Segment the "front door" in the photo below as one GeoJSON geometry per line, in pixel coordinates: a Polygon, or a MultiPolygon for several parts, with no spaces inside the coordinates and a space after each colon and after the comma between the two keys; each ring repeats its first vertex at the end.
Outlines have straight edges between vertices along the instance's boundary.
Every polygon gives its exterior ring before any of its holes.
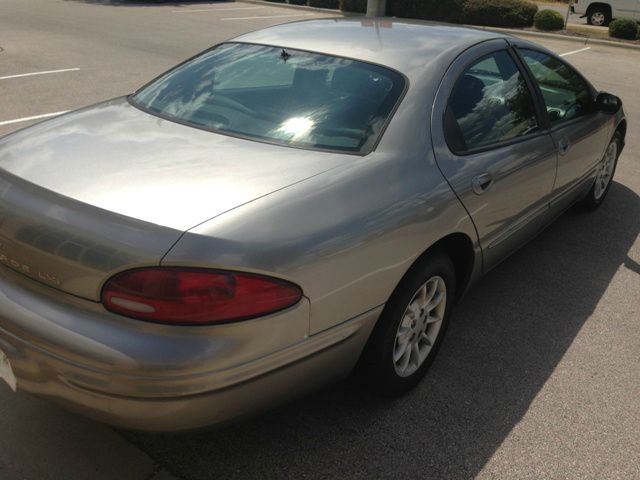
{"type": "Polygon", "coordinates": [[[539,88],[547,110],[551,127],[551,133],[558,150],[558,175],[554,186],[553,203],[559,203],[561,207],[572,202],[584,189],[591,180],[608,144],[610,116],[595,110],[594,99],[596,92],[586,80],[565,62],[544,52],[522,47],[519,52],[532,74],[539,88]]]}

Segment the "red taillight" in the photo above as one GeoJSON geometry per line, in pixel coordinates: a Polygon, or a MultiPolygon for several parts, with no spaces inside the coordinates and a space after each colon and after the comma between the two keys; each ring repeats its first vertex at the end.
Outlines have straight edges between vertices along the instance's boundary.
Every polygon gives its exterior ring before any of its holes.
{"type": "Polygon", "coordinates": [[[265,315],[293,306],[301,299],[302,293],[300,287],[285,281],[254,274],[215,270],[167,268],[149,268],[123,272],[111,278],[104,287],[102,293],[102,303],[110,311],[130,317],[164,323],[198,325],[243,320],[265,315]]]}

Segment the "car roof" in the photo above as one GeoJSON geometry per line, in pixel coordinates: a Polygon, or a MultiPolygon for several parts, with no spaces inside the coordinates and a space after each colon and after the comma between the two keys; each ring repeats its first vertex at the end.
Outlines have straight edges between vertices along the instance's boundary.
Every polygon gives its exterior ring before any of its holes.
{"type": "Polygon", "coordinates": [[[488,40],[509,37],[503,34],[472,28],[424,21],[390,18],[378,18],[352,17],[305,20],[266,28],[237,37],[234,41],[270,45],[287,48],[297,49],[344,57],[370,62],[393,68],[411,77],[411,70],[420,69],[437,59],[442,60],[446,56],[451,61],[461,52],[473,45],[488,40]]]}

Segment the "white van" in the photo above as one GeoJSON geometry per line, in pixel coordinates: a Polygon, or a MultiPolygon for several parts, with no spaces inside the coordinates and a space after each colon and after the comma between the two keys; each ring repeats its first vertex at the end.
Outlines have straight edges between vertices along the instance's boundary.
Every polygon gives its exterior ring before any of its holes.
{"type": "Polygon", "coordinates": [[[574,0],[570,10],[575,13],[587,18],[588,25],[607,26],[613,18],[632,18],[640,21],[640,0],[608,0],[604,1],[596,0],[574,0]]]}

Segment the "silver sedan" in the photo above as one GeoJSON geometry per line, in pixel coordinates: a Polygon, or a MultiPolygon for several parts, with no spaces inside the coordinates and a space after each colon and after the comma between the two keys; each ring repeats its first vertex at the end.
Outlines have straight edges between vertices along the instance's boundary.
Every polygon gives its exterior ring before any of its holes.
{"type": "Polygon", "coordinates": [[[81,413],[117,426],[145,430],[186,430],[219,423],[275,404],[353,373],[369,387],[387,396],[399,395],[416,385],[426,372],[442,342],[454,304],[473,283],[576,202],[592,210],[604,201],[628,128],[619,97],[597,91],[575,68],[540,46],[503,35],[459,27],[390,20],[331,19],[300,22],[257,31],[216,46],[179,65],[132,94],[58,117],[0,139],[0,376],[11,388],[35,393],[81,413]]]}

